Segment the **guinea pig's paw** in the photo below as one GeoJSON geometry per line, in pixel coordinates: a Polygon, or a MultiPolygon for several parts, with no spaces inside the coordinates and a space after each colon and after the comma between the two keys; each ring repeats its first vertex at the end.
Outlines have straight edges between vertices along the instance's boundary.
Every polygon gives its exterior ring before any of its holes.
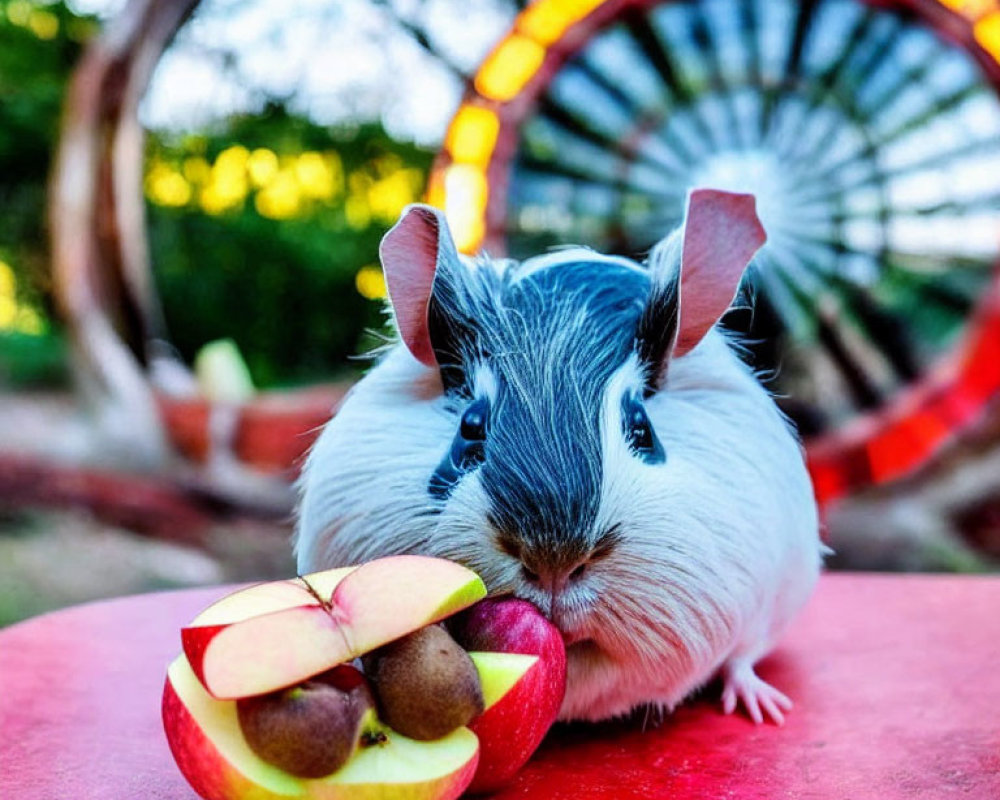
{"type": "Polygon", "coordinates": [[[780,726],[784,724],[784,713],[791,710],[793,703],[786,695],[757,676],[752,663],[746,660],[736,659],[728,662],[723,666],[722,674],[724,685],[722,696],[723,711],[728,715],[734,712],[740,701],[752,720],[758,724],[763,723],[765,713],[776,724],[780,726]]]}

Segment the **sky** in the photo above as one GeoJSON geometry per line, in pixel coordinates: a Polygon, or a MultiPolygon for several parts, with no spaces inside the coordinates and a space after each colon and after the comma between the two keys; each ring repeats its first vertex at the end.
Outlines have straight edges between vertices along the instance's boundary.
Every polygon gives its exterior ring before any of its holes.
{"type": "MultiPolygon", "coordinates": [[[[231,113],[258,108],[264,95],[289,97],[293,108],[304,112],[323,125],[381,118],[391,135],[429,146],[438,145],[461,97],[462,83],[454,72],[420,47],[383,5],[365,0],[203,0],[194,18],[182,30],[160,62],[142,108],[143,122],[151,128],[181,130],[196,128],[231,113]]],[[[397,15],[426,29],[433,43],[453,62],[468,71],[477,65],[513,20],[513,4],[502,0],[388,0],[397,15]]],[[[125,0],[70,0],[74,9],[107,17],[120,10],[125,0]]]]}

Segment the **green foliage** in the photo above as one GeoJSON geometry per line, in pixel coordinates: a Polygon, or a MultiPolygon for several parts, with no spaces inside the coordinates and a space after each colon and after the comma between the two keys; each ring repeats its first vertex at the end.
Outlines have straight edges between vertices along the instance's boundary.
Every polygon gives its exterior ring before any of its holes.
{"type": "MultiPolygon", "coordinates": [[[[381,300],[373,297],[371,275],[363,297],[356,285],[358,270],[377,264],[377,244],[399,209],[401,195],[406,201],[418,198],[432,155],[413,146],[393,141],[378,124],[362,124],[348,130],[329,130],[274,104],[255,114],[236,117],[207,131],[150,133],[147,166],[159,165],[173,194],[151,192],[147,177],[149,237],[156,282],[167,321],[169,337],[189,362],[204,343],[224,336],[236,339],[259,386],[318,380],[358,366],[350,357],[366,347],[365,328],[382,326],[381,300]],[[220,154],[233,150],[270,152],[285,172],[294,171],[296,158],[307,152],[332,168],[330,191],[290,199],[287,191],[269,205],[265,185],[230,185],[221,200],[204,194],[220,154]],[[391,186],[379,184],[392,176],[404,178],[391,186]]],[[[86,38],[96,31],[96,21],[74,15],[63,2],[0,0],[0,237],[0,271],[6,271],[6,324],[0,307],[0,380],[24,384],[62,380],[64,346],[53,317],[45,222],[45,197],[68,79],[86,38]],[[14,318],[33,324],[13,325],[14,318]]]]}
{"type": "MultiPolygon", "coordinates": [[[[21,307],[31,309],[33,319],[51,316],[45,223],[45,191],[58,130],[63,98],[69,74],[80,53],[84,41],[97,28],[93,19],[76,16],[61,2],[43,4],[21,0],[0,3],[0,186],[0,260],[8,265],[15,278],[14,298],[21,307]]],[[[37,335],[52,328],[46,323],[35,337],[46,341],[26,342],[27,337],[8,332],[0,340],[0,379],[48,382],[64,375],[62,369],[53,369],[53,358],[61,359],[61,339],[56,335],[37,335]],[[27,356],[33,352],[41,360],[36,367],[27,356]]],[[[0,329],[10,328],[10,299],[4,296],[8,306],[0,310],[0,329]]]]}
{"type": "MultiPolygon", "coordinates": [[[[148,203],[149,229],[156,277],[171,339],[188,361],[206,341],[231,336],[238,344],[258,386],[306,382],[360,366],[350,358],[364,348],[364,330],[383,325],[382,300],[362,297],[355,283],[359,269],[377,263],[379,240],[400,209],[371,209],[366,190],[403,170],[415,173],[421,186],[432,155],[389,138],[379,124],[366,124],[350,131],[330,131],[272,105],[259,115],[236,117],[220,131],[178,138],[154,137],[150,144],[150,163],[172,164],[180,173],[192,157],[217,166],[220,155],[234,147],[273,152],[287,164],[303,153],[329,154],[342,173],[341,186],[322,198],[305,201],[289,218],[273,219],[260,212],[256,198],[267,189],[249,191],[224,212],[212,214],[199,207],[199,196],[212,186],[213,177],[193,186],[190,201],[177,208],[148,203]]],[[[417,199],[417,188],[404,201],[417,199]]]]}
{"type": "Polygon", "coordinates": [[[62,337],[59,333],[51,333],[47,335],[27,335],[15,332],[0,332],[0,387],[6,384],[21,387],[54,385],[63,383],[67,380],[66,347],[62,337]]]}

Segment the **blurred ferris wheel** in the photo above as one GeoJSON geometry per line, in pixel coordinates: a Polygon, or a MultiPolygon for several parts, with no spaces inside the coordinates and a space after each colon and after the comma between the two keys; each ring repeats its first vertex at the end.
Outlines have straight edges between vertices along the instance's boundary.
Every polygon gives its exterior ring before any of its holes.
{"type": "MultiPolygon", "coordinates": [[[[164,56],[206,106],[256,103],[247,86],[296,106],[296,88],[316,82],[308,114],[318,120],[344,103],[320,85],[331,75],[357,83],[352,102],[360,118],[387,104],[363,82],[381,69],[394,75],[387,84],[417,112],[435,104],[455,108],[427,186],[426,200],[444,208],[462,251],[521,257],[570,242],[639,258],[681,220],[687,190],[702,185],[754,193],[770,239],[745,278],[746,306],[727,315],[725,325],[746,335],[752,359],[804,436],[817,495],[822,503],[898,477],[925,463],[954,433],[978,419],[1000,388],[1000,8],[999,0],[484,0],[473,4],[440,0],[373,0],[366,4],[305,0],[275,16],[273,3],[232,0],[129,0],[108,46],[119,51],[90,60],[91,76],[76,87],[106,118],[80,113],[70,124],[109,141],[100,161],[88,162],[100,226],[84,215],[54,214],[64,304],[86,321],[94,261],[81,241],[104,247],[99,231],[137,231],[141,225],[141,137],[135,133],[139,99],[167,42],[182,30],[164,56]],[[204,82],[184,71],[185,45],[214,61],[229,79],[204,82]],[[449,75],[451,89],[412,88],[435,70],[449,75]],[[107,205],[98,177],[104,169],[116,176],[115,204],[107,205]],[[371,48],[355,53],[347,68],[329,59],[368,37],[371,48]],[[225,33],[236,30],[253,45],[227,50],[225,33]],[[128,79],[94,79],[125,63],[128,79]],[[99,98],[123,86],[128,90],[111,103],[99,98]],[[418,70],[407,58],[418,52],[425,60],[418,70]],[[379,69],[368,62],[380,53],[388,59],[379,69]]],[[[154,306],[148,265],[138,249],[122,246],[109,258],[140,309],[154,306]]],[[[280,410],[262,416],[261,429],[291,431],[272,467],[305,448],[317,421],[280,410]]],[[[103,328],[76,336],[104,342],[103,328]]],[[[68,183],[59,203],[77,197],[68,183]]],[[[142,105],[155,116],[156,102],[147,96],[142,105]]]]}
{"type": "Polygon", "coordinates": [[[680,222],[687,190],[700,185],[755,193],[769,239],[744,282],[754,308],[734,311],[724,321],[748,335],[755,367],[772,376],[771,385],[804,435],[818,497],[822,502],[898,476],[921,464],[955,431],[975,418],[1000,388],[1000,109],[1000,10],[994,2],[816,0],[538,1],[525,8],[470,81],[433,172],[427,198],[445,209],[462,249],[522,257],[568,241],[637,257],[680,222]]]}

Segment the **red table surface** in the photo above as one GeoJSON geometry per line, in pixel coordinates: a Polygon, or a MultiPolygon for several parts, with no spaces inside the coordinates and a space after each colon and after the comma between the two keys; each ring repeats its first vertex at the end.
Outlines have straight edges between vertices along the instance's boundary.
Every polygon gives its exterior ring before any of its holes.
{"type": "MultiPolygon", "coordinates": [[[[796,700],[785,728],[753,725],[745,716],[723,717],[715,689],[677,711],[661,725],[644,729],[641,722],[556,727],[534,759],[499,798],[879,798],[949,798],[996,800],[1000,788],[1000,579],[975,577],[825,575],[815,598],[761,674],[796,700]]],[[[82,606],[43,616],[0,631],[0,799],[119,800],[126,798],[192,800],[195,796],[173,764],[160,724],[160,699],[165,667],[179,649],[178,628],[227,588],[217,588],[138,596],[82,606]]]]}

